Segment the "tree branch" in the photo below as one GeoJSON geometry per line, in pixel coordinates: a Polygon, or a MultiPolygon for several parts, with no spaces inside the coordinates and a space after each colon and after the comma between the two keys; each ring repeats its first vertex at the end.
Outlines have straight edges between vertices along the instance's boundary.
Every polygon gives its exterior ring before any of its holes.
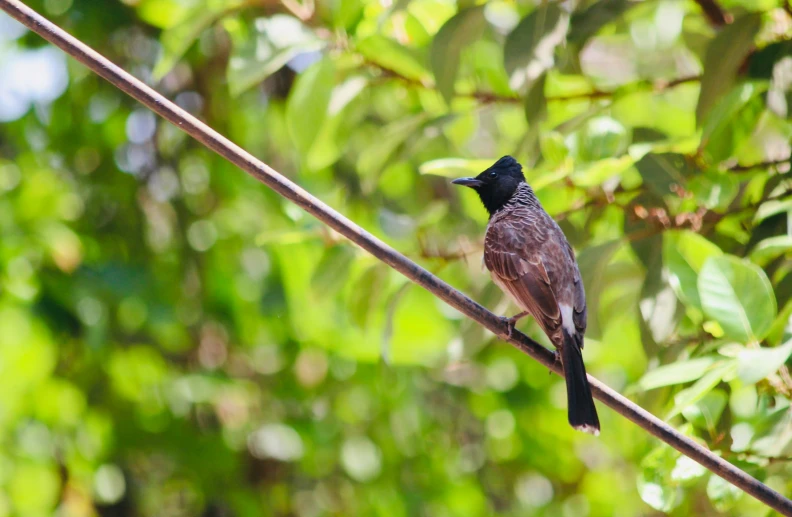
{"type": "Polygon", "coordinates": [[[723,10],[716,0],[695,0],[702,10],[708,20],[713,27],[719,28],[732,22],[732,16],[723,10]]]}
{"type": "MultiPolygon", "coordinates": [[[[517,330],[508,338],[508,325],[504,319],[492,313],[360,227],[273,169],[239,147],[104,57],[44,18],[18,0],[0,0],[0,8],[45,39],[59,47],[102,77],[190,135],[201,143],[302,208],[330,227],[450,305],[556,373],[561,374],[561,367],[554,359],[554,354],[517,330]]],[[[599,400],[652,434],[736,486],[784,515],[792,516],[792,501],[757,480],[594,378],[589,375],[592,391],[599,400]]]]}

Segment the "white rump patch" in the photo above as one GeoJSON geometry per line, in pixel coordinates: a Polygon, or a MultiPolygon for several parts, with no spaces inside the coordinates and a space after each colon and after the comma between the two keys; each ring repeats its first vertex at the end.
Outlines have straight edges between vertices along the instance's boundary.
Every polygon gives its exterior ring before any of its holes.
{"type": "Polygon", "coordinates": [[[565,304],[559,304],[562,320],[562,324],[563,328],[567,330],[570,334],[574,336],[577,331],[574,322],[573,316],[574,312],[572,306],[565,304]]]}

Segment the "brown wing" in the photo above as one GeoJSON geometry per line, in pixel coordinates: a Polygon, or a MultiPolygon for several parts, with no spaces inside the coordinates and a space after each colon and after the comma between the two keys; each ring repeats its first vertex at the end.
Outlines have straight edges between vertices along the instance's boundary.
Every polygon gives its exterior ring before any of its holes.
{"type": "Polygon", "coordinates": [[[581,277],[579,269],[576,262],[574,252],[571,245],[567,242],[565,242],[568,255],[574,267],[574,312],[573,316],[575,327],[581,335],[584,334],[587,326],[587,310],[584,286],[581,277]]]}
{"type": "Polygon", "coordinates": [[[545,332],[554,342],[560,337],[558,333],[561,327],[561,314],[552,288],[550,275],[540,253],[531,250],[541,250],[543,243],[541,234],[531,234],[531,229],[522,224],[499,221],[489,227],[486,235],[484,259],[486,267],[492,274],[495,281],[514,298],[516,302],[533,316],[545,332]]]}

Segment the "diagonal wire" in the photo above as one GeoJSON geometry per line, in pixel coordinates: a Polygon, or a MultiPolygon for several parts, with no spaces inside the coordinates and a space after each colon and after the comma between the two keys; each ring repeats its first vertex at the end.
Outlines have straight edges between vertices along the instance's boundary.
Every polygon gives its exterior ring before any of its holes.
{"type": "MultiPolygon", "coordinates": [[[[273,169],[239,147],[131,75],[18,0],[0,0],[0,8],[27,27],[74,58],[105,79],[244,171],[274,190],[388,265],[523,352],[529,355],[557,374],[563,373],[551,352],[517,330],[508,339],[506,322],[348,219],[273,169]]],[[[594,378],[588,376],[595,397],[614,410],[688,457],[780,513],[792,517],[792,501],[749,475],[594,378]]]]}

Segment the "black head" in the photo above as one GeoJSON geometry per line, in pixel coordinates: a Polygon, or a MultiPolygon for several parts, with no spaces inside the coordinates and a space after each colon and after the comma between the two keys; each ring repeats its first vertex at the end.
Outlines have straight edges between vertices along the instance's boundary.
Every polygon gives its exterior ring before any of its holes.
{"type": "Polygon", "coordinates": [[[473,188],[478,194],[487,211],[492,214],[501,208],[507,203],[521,183],[525,182],[522,167],[513,157],[507,155],[501,158],[493,165],[474,178],[462,178],[451,181],[452,183],[473,188]]]}

